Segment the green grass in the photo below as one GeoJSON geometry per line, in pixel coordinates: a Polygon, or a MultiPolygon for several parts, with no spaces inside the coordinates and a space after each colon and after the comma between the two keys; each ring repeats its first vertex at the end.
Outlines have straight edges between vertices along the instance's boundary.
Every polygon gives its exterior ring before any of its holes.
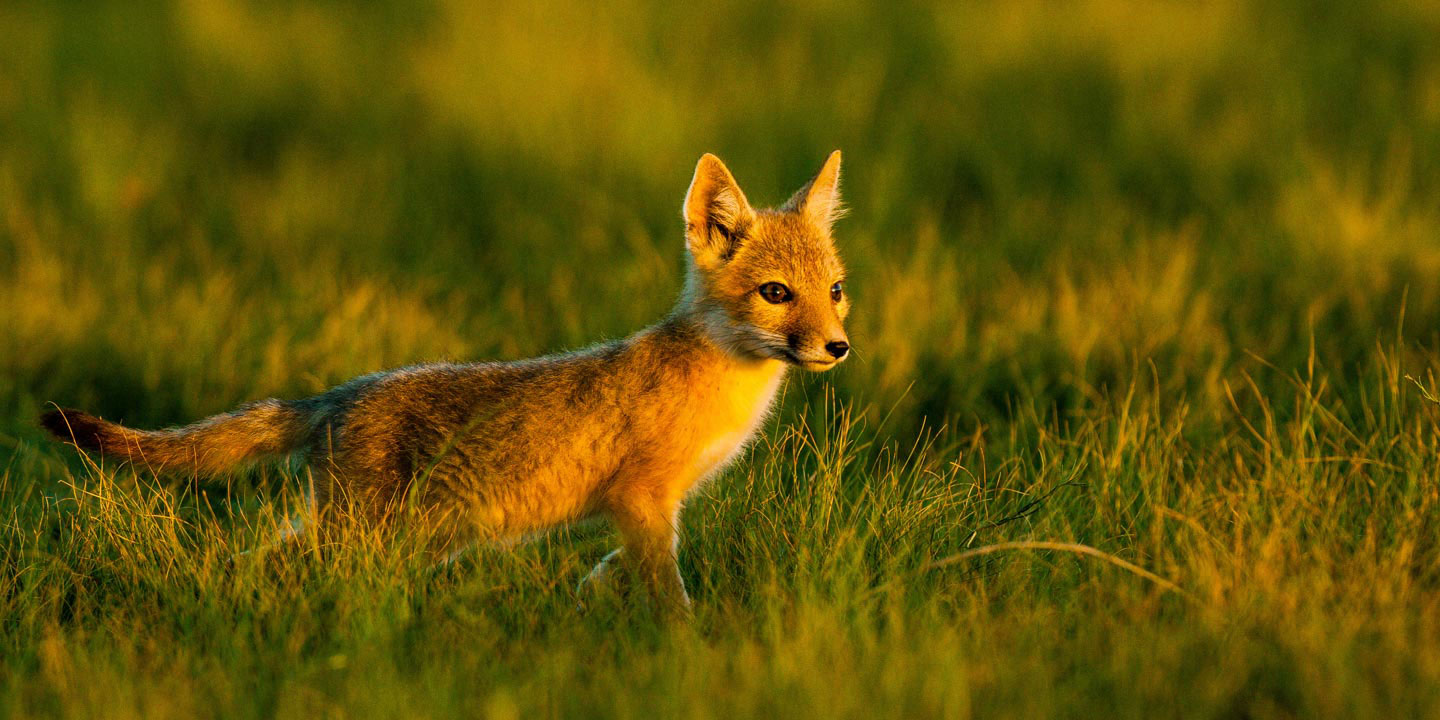
{"type": "Polygon", "coordinates": [[[0,716],[189,717],[654,717],[1407,717],[1440,715],[1440,83],[1440,9],[1432,3],[1207,2],[755,3],[609,3],[604,13],[569,4],[200,2],[0,3],[0,716]],[[685,510],[681,564],[697,605],[693,623],[667,624],[615,607],[577,616],[573,585],[615,542],[604,527],[561,531],[515,550],[483,549],[439,570],[372,538],[282,564],[236,553],[262,542],[300,491],[294,466],[199,482],[93,466],[41,433],[34,419],[52,401],[145,427],[177,423],[267,396],[303,396],[362,373],[422,360],[526,357],[633,332],[667,310],[681,284],[680,198],[701,152],[719,153],[756,203],[778,203],[839,146],[851,213],[837,233],[852,274],[854,358],[834,374],[793,377],[764,439],[685,510]],[[1105,557],[1052,550],[969,551],[1014,542],[1082,543],[1105,557]]]}

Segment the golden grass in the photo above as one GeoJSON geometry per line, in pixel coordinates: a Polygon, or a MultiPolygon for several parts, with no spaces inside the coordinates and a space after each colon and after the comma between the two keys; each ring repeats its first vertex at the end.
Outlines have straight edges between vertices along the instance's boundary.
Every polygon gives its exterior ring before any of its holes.
{"type": "Polygon", "coordinates": [[[1440,245],[1439,17],[1429,3],[1117,2],[766,6],[736,0],[705,11],[639,1],[588,10],[567,3],[299,5],[212,0],[190,3],[0,6],[0,717],[264,717],[1009,716],[1422,717],[1440,708],[1440,401],[1440,245]],[[424,360],[527,357],[633,331],[666,311],[680,285],[679,197],[700,152],[719,152],[757,203],[774,203],[834,147],[846,150],[849,206],[838,237],[852,272],[854,359],[835,374],[791,379],[777,420],[749,456],[686,509],[682,567],[698,604],[694,623],[667,626],[624,606],[576,615],[571,587],[614,541],[602,527],[562,531],[515,550],[482,549],[438,570],[409,550],[416,539],[355,536],[292,559],[246,554],[284,525],[304,480],[291,465],[201,483],[83,462],[33,424],[48,402],[82,406],[136,425],[172,424],[266,396],[301,396],[362,373],[424,360]]]}

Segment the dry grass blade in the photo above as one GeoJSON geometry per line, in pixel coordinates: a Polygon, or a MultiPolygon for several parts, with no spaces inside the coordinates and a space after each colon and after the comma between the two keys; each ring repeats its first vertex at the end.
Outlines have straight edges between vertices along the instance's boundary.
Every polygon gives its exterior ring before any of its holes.
{"type": "Polygon", "coordinates": [[[927,571],[959,563],[971,558],[1012,550],[1046,550],[1073,553],[1097,558],[1153,582],[1165,589],[1193,600],[1197,598],[1176,583],[1141,567],[1116,556],[1084,544],[1046,541],[1013,541],[979,547],[934,561],[924,566],[923,570],[927,571]]]}

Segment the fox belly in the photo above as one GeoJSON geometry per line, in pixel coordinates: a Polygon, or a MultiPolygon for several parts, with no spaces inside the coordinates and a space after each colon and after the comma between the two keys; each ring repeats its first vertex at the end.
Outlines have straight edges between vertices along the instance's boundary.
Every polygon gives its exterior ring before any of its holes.
{"type": "Polygon", "coordinates": [[[479,535],[503,539],[511,539],[593,517],[602,510],[602,486],[607,475],[602,458],[566,456],[536,459],[520,468],[497,466],[491,469],[484,466],[459,468],[438,472],[432,480],[447,490],[437,501],[451,505],[460,521],[473,527],[479,535]]]}
{"type": "Polygon", "coordinates": [[[422,440],[414,436],[398,439],[387,454],[393,458],[415,458],[407,462],[390,463],[397,470],[381,483],[414,484],[419,504],[462,525],[479,536],[505,539],[584,519],[597,514],[603,484],[621,462],[621,431],[602,408],[570,409],[570,423],[554,423],[555,404],[542,394],[508,399],[499,410],[485,407],[466,413],[480,419],[434,425],[434,414],[426,418],[432,423],[422,440]]]}

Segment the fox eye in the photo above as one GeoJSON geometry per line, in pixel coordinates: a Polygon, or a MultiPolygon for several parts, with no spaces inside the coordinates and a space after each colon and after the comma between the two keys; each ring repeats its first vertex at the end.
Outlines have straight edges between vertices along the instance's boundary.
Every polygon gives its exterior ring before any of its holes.
{"type": "Polygon", "coordinates": [[[777,304],[785,302],[791,299],[792,295],[790,289],[781,283],[773,282],[762,284],[758,289],[758,293],[767,301],[773,304],[777,304]]]}
{"type": "Polygon", "coordinates": [[[830,288],[830,294],[833,302],[839,303],[843,296],[843,281],[837,282],[830,288]]]}

